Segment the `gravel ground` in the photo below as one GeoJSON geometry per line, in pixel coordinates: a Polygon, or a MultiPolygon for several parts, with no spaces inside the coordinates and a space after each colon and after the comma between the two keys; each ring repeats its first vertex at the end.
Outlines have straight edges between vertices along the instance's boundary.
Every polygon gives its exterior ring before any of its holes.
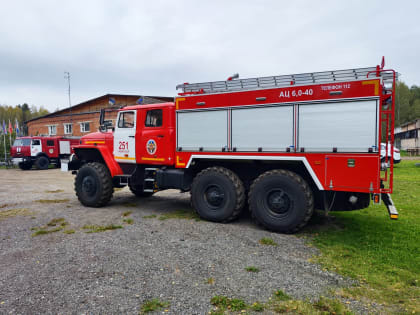
{"type": "Polygon", "coordinates": [[[304,240],[294,236],[272,233],[255,226],[247,215],[230,224],[219,224],[196,220],[143,218],[151,214],[162,215],[181,209],[191,211],[188,194],[182,194],[173,190],[160,192],[148,199],[136,199],[127,188],[115,192],[112,201],[107,207],[97,209],[81,207],[73,191],[73,175],[56,170],[38,171],[0,170],[0,211],[22,209],[17,216],[8,218],[0,217],[0,313],[23,314],[113,314],[118,313],[137,314],[143,302],[156,297],[170,302],[168,314],[206,314],[212,307],[210,300],[215,294],[244,299],[248,302],[266,301],[276,289],[281,289],[296,299],[314,298],[326,293],[329,288],[348,285],[349,281],[338,275],[323,271],[319,266],[308,262],[309,257],[317,253],[316,249],[306,246],[304,240]],[[75,229],[74,235],[59,232],[33,237],[31,228],[42,226],[56,218],[64,218],[68,224],[65,229],[75,229]],[[85,233],[83,225],[105,225],[110,224],[122,225],[124,228],[98,233],[85,233]],[[272,238],[279,246],[263,246],[258,241],[264,237],[272,238]],[[122,214],[126,211],[132,211],[133,224],[124,224],[122,214]],[[255,266],[261,270],[257,274],[244,271],[247,266],[255,266]],[[62,200],[56,203],[39,203],[41,199],[62,200]],[[214,279],[213,285],[207,282],[208,277],[214,279]]]}

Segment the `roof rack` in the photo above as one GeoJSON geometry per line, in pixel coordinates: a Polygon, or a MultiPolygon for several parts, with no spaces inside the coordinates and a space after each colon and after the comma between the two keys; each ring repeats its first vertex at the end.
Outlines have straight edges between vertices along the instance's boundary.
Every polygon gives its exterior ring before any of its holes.
{"type": "MultiPolygon", "coordinates": [[[[201,94],[234,91],[283,87],[289,87],[294,85],[322,84],[346,81],[363,79],[367,78],[370,72],[369,78],[377,78],[376,73],[377,67],[368,67],[366,68],[362,68],[342,70],[319,72],[285,75],[263,77],[232,80],[197,83],[186,83],[177,85],[176,89],[182,89],[183,93],[181,94],[201,94]]],[[[387,80],[392,79],[392,74],[386,73],[381,74],[382,79],[387,80]]]]}

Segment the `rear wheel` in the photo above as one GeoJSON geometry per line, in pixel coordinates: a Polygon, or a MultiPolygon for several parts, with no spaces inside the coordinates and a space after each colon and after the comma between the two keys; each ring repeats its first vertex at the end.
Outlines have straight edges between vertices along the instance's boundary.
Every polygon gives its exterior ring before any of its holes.
{"type": "Polygon", "coordinates": [[[202,219],[218,222],[227,222],[233,220],[239,216],[245,204],[245,190],[242,182],[237,175],[228,169],[221,167],[210,167],[200,172],[194,179],[191,190],[191,200],[193,206],[202,219]]]}
{"type": "Polygon", "coordinates": [[[113,185],[111,176],[108,169],[104,164],[96,162],[91,163],[87,163],[80,168],[75,179],[75,188],[76,194],[79,200],[83,205],[91,207],[100,207],[106,205],[112,197],[113,191],[113,185]]]}
{"type": "Polygon", "coordinates": [[[49,163],[49,159],[47,157],[43,156],[40,156],[36,159],[35,164],[36,168],[40,170],[44,170],[48,169],[49,163]]]}
{"type": "Polygon", "coordinates": [[[129,184],[129,187],[130,191],[138,197],[144,198],[152,196],[155,193],[153,192],[144,192],[143,190],[143,186],[141,185],[135,185],[129,184]]]}
{"type": "Polygon", "coordinates": [[[285,170],[271,170],[260,175],[253,183],[250,189],[249,198],[249,205],[252,216],[257,222],[270,230],[286,233],[292,233],[296,232],[306,224],[312,215],[313,211],[314,201],[312,192],[309,186],[303,178],[293,172],[285,170]]]}

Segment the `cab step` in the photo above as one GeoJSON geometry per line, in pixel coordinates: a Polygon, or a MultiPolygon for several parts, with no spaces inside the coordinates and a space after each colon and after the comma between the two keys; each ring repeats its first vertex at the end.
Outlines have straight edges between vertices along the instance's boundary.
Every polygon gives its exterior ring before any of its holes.
{"type": "Polygon", "coordinates": [[[119,175],[114,177],[118,178],[120,186],[121,185],[128,185],[129,181],[129,180],[131,177],[131,175],[123,174],[124,175],[119,175]]]}
{"type": "Polygon", "coordinates": [[[156,181],[156,170],[157,172],[158,168],[145,168],[144,171],[143,190],[145,192],[156,192],[158,191],[156,181]]]}

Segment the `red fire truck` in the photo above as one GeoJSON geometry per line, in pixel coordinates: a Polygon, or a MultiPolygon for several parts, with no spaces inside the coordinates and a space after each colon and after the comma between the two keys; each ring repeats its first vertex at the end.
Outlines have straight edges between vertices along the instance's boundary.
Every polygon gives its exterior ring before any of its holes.
{"type": "Polygon", "coordinates": [[[147,197],[160,190],[173,189],[191,192],[192,206],[203,219],[219,222],[227,222],[235,219],[247,206],[256,221],[267,229],[287,233],[296,232],[308,222],[314,209],[337,210],[354,210],[368,207],[371,199],[376,203],[385,202],[392,220],[399,216],[391,199],[393,176],[393,160],[387,156],[381,163],[381,138],[393,149],[394,133],[394,101],[396,73],[392,70],[385,70],[383,61],[381,66],[367,68],[242,79],[236,75],[225,81],[198,83],[186,83],[176,86],[182,91],[173,103],[128,106],[120,110],[115,127],[108,131],[108,124],[101,113],[102,132],[93,133],[83,137],[67,167],[76,174],[75,185],[76,194],[81,203],[90,207],[104,206],[110,201],[114,187],[128,186],[138,197],[147,197]]]}
{"type": "Polygon", "coordinates": [[[48,169],[49,164],[54,164],[60,167],[60,161],[64,158],[68,160],[70,154],[74,153],[73,146],[78,145],[81,137],[57,137],[37,136],[31,137],[20,137],[16,138],[11,149],[12,160],[14,164],[19,166],[22,170],[27,170],[31,169],[33,165],[39,170],[48,169]]]}

